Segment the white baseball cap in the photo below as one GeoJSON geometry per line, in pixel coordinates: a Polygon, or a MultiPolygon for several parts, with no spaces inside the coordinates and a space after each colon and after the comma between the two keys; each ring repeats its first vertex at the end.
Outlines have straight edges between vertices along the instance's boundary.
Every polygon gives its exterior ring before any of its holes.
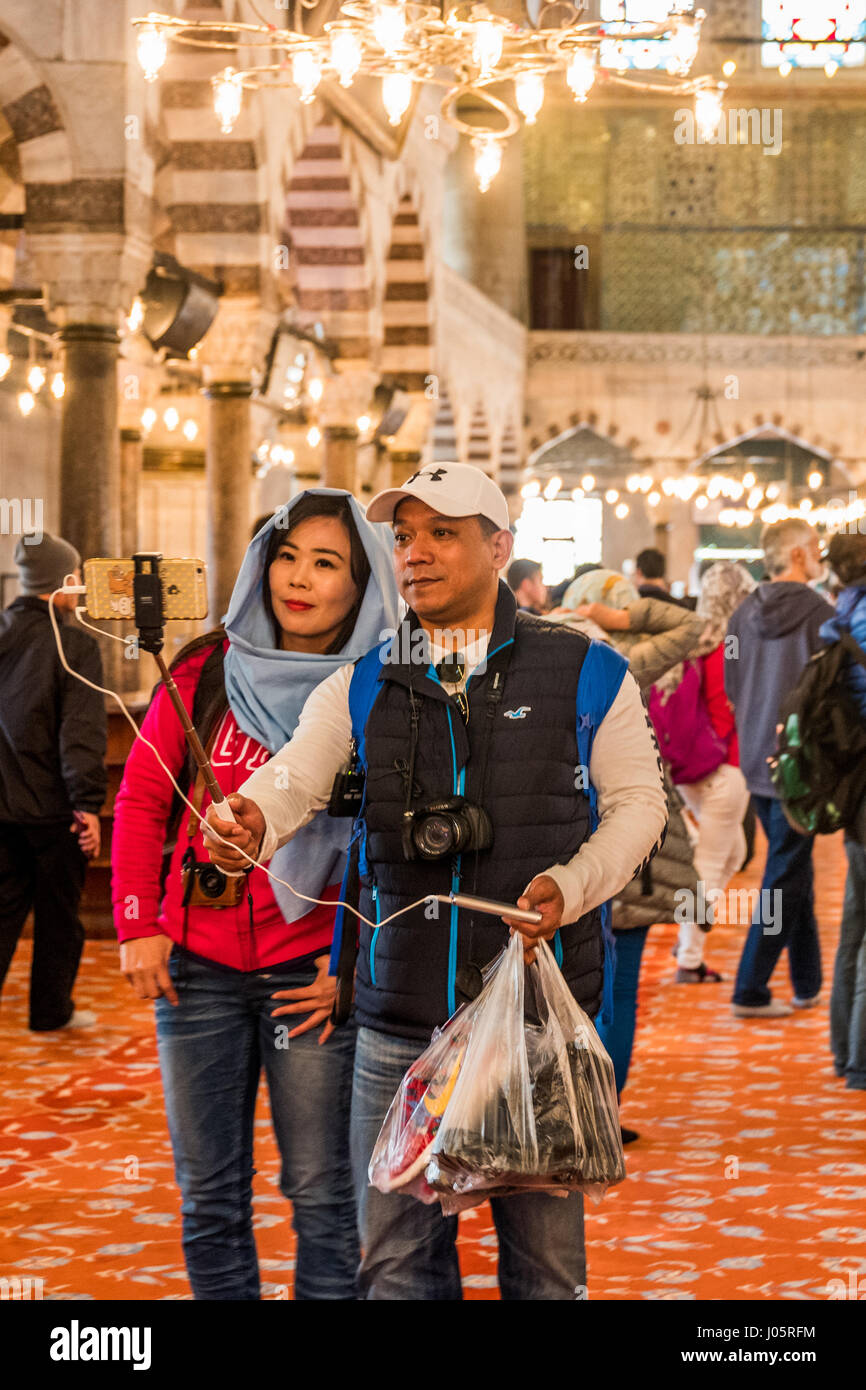
{"type": "Polygon", "coordinates": [[[401,487],[387,489],[374,496],[366,510],[367,520],[375,522],[392,522],[397,505],[405,498],[417,498],[441,515],[455,517],[478,515],[484,516],[500,529],[508,529],[510,524],[507,500],[499,487],[480,469],[475,466],[450,462],[429,464],[415,472],[401,487]]]}

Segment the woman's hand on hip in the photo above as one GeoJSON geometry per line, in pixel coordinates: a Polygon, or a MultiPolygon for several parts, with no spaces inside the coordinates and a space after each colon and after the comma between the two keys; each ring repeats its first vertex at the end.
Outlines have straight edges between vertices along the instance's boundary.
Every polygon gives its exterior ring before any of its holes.
{"type": "Polygon", "coordinates": [[[318,1041],[320,1045],[328,1040],[335,1027],[330,1018],[336,994],[336,978],[329,975],[330,956],[325,954],[315,959],[317,971],[316,977],[308,986],[275,992],[272,997],[276,1000],[284,999],[293,1001],[274,1010],[271,1016],[275,1018],[287,1014],[310,1013],[310,1018],[287,1034],[290,1039],[313,1029],[320,1023],[325,1023],[318,1041]]]}

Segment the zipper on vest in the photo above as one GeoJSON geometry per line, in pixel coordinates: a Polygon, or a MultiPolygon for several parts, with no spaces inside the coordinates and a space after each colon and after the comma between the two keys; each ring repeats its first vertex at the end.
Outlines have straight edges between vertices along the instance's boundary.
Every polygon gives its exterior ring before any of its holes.
{"type": "MultiPolygon", "coordinates": [[[[449,1018],[456,1010],[456,980],[458,937],[458,908],[456,904],[451,903],[447,990],[447,1003],[449,1018]]],[[[463,794],[465,783],[465,767],[458,776],[451,707],[446,708],[448,720],[452,758],[452,789],[454,794],[463,794]]],[[[460,888],[460,873],[462,856],[458,855],[453,865],[451,883],[451,893],[458,893],[460,888]]]]}
{"type": "Polygon", "coordinates": [[[381,911],[381,907],[378,890],[378,886],[374,884],[372,888],[372,896],[375,907],[375,914],[377,925],[373,932],[369,950],[369,959],[371,983],[374,987],[376,986],[375,963],[375,951],[377,938],[380,930],[381,911]]]}

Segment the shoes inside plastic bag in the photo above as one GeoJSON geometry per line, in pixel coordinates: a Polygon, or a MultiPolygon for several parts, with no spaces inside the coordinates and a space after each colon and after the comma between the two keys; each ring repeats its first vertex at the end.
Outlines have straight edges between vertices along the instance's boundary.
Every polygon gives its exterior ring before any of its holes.
{"type": "Polygon", "coordinates": [[[439,1200],[446,1215],[493,1197],[535,1190],[564,1196],[579,1189],[595,1200],[625,1176],[613,1067],[593,1025],[572,996],[546,943],[541,942],[533,966],[524,967],[522,938],[516,933],[507,948],[485,969],[485,986],[476,999],[456,1012],[406,1074],[383,1125],[369,1167],[370,1182],[382,1191],[404,1191],[426,1202],[439,1200]]]}

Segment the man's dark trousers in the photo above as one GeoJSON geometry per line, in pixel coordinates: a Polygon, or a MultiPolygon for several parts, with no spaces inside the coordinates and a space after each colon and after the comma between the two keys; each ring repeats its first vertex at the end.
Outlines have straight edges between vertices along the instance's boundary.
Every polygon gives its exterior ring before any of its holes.
{"type": "Polygon", "coordinates": [[[28,913],[34,909],[34,932],[28,1026],[35,1031],[48,1031],[65,1026],[74,1011],[72,992],[83,948],[84,930],[77,914],[87,862],[76,835],[70,832],[71,816],[63,820],[24,824],[0,823],[0,988],[4,981],[28,913]]]}
{"type": "Polygon", "coordinates": [[[733,997],[734,1004],[746,1006],[764,1005],[771,1001],[771,992],[767,986],[782,950],[787,948],[790,975],[795,995],[803,1000],[819,994],[822,982],[821,956],[815,916],[812,854],[814,838],[799,834],[788,824],[779,800],[753,794],[752,801],[768,841],[767,857],[761,892],[739,965],[733,997]],[[781,895],[768,900],[769,911],[764,910],[764,890],[781,895]]]}

